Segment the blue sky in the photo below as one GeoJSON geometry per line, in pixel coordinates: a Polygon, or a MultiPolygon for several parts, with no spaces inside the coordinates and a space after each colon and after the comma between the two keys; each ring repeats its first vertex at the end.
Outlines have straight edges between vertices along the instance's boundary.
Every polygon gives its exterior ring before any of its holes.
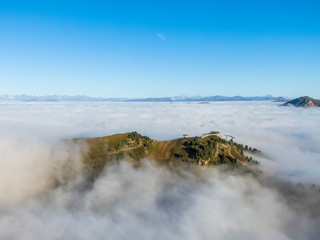
{"type": "Polygon", "coordinates": [[[83,95],[106,97],[154,97],[184,95],[240,95],[247,96],[271,94],[292,97],[304,95],[320,98],[320,1],[273,1],[145,1],[58,1],[0,1],[0,94],[28,94],[45,95],[50,94],[83,95]]]}

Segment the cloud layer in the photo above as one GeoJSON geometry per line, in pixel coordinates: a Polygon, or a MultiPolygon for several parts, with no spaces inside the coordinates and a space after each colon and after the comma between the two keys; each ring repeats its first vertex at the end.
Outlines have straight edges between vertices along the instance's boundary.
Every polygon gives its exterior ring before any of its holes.
{"type": "Polygon", "coordinates": [[[311,183],[320,184],[320,126],[318,122],[320,115],[320,109],[283,108],[269,102],[236,102],[203,104],[189,103],[39,103],[0,102],[0,135],[0,239],[7,239],[170,239],[315,239],[319,234],[319,186],[310,186],[311,183]],[[142,169],[137,169],[126,163],[109,167],[94,183],[86,181],[81,162],[81,150],[83,146],[67,144],[63,139],[82,136],[100,136],[134,130],[138,131],[153,138],[166,139],[178,137],[185,133],[196,135],[213,130],[219,130],[226,134],[234,135],[237,141],[259,148],[264,152],[265,157],[260,159],[261,167],[265,174],[259,177],[244,173],[202,168],[195,174],[183,171],[173,172],[155,165],[150,161],[145,161],[142,169]],[[304,187],[295,183],[304,182],[304,187]]]}
{"type": "Polygon", "coordinates": [[[278,107],[279,103],[265,102],[216,102],[208,104],[186,103],[80,103],[19,103],[1,102],[0,107],[1,111],[0,122],[0,132],[2,136],[24,135],[52,139],[66,138],[83,136],[88,137],[102,136],[122,132],[126,132],[135,130],[150,137],[162,140],[180,137],[184,134],[197,135],[213,130],[220,130],[224,134],[230,134],[236,137],[236,141],[261,149],[269,159],[260,159],[264,169],[271,173],[291,178],[296,181],[320,182],[320,126],[319,122],[320,116],[320,108],[304,109],[292,107],[278,107]]]}

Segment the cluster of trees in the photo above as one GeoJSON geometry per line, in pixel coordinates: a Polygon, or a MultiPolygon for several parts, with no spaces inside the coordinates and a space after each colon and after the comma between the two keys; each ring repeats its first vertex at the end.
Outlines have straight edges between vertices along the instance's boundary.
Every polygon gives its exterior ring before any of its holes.
{"type": "Polygon", "coordinates": [[[141,141],[142,141],[144,147],[149,147],[152,142],[152,141],[149,137],[145,136],[143,136],[140,134],[136,132],[132,132],[128,134],[125,139],[121,140],[119,144],[113,146],[108,149],[109,153],[111,151],[118,151],[125,147],[126,146],[130,146],[132,147],[140,145],[141,141]]]}
{"type": "Polygon", "coordinates": [[[259,164],[261,163],[251,157],[247,156],[244,155],[244,151],[250,152],[250,153],[254,154],[261,153],[261,151],[255,148],[248,147],[248,145],[238,144],[240,143],[234,142],[231,138],[230,143],[234,145],[241,154],[241,155],[245,157],[247,161],[253,164],[259,164]]]}
{"type": "Polygon", "coordinates": [[[227,156],[224,154],[219,154],[218,157],[219,155],[219,160],[215,162],[216,165],[223,164],[236,164],[237,162],[237,160],[229,156],[227,156]]]}
{"type": "Polygon", "coordinates": [[[197,159],[201,158],[204,159],[209,159],[212,154],[213,154],[213,150],[215,149],[215,142],[211,139],[207,140],[206,142],[200,141],[200,138],[194,138],[192,139],[191,139],[184,144],[186,146],[185,150],[186,150],[190,158],[197,159]]]}
{"type": "Polygon", "coordinates": [[[213,142],[228,144],[228,141],[222,138],[218,137],[211,137],[210,140],[215,141],[213,142]]]}
{"type": "Polygon", "coordinates": [[[145,147],[149,147],[151,145],[152,141],[153,140],[146,136],[143,136],[135,131],[130,133],[129,133],[127,137],[127,139],[131,139],[133,141],[137,143],[137,145],[139,145],[141,140],[143,142],[143,146],[145,147]]]}
{"type": "Polygon", "coordinates": [[[129,133],[127,137],[127,138],[132,140],[133,141],[138,143],[139,144],[140,144],[140,140],[142,137],[143,136],[135,131],[130,133],[129,133]]]}
{"type": "Polygon", "coordinates": [[[260,162],[256,160],[251,157],[245,156],[246,160],[249,162],[253,164],[258,164],[256,165],[260,164],[260,162]]]}
{"type": "Polygon", "coordinates": [[[231,143],[236,147],[241,154],[243,154],[244,151],[246,151],[254,154],[259,153],[261,153],[261,151],[255,148],[248,147],[248,145],[238,144],[240,143],[234,142],[231,138],[230,143],[231,143]]]}
{"type": "MultiPolygon", "coordinates": [[[[253,153],[261,152],[254,148],[249,147],[246,145],[239,144],[235,142],[229,142],[223,139],[214,137],[206,138],[204,139],[196,137],[194,138],[190,138],[182,144],[186,147],[182,149],[185,151],[189,158],[199,160],[206,160],[210,159],[212,160],[211,164],[218,165],[222,164],[226,164],[237,165],[237,159],[230,155],[229,154],[229,150],[227,147],[219,151],[218,158],[214,157],[216,148],[218,143],[223,143],[227,145],[232,144],[236,147],[242,156],[249,162],[253,164],[259,164],[259,162],[255,160],[250,156],[245,156],[242,152],[247,151],[253,153]]],[[[183,158],[186,154],[183,152],[177,152],[173,154],[175,158],[183,158]]]]}

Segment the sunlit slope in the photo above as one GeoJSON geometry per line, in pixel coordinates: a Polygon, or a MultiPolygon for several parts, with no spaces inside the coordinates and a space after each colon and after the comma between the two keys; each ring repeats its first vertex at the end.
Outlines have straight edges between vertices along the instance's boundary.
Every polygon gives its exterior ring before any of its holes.
{"type": "Polygon", "coordinates": [[[289,101],[284,104],[285,106],[290,105],[292,105],[298,107],[303,107],[307,108],[312,107],[320,107],[320,100],[311,98],[307,96],[303,96],[305,97],[300,97],[293,100],[289,101]]]}
{"type": "Polygon", "coordinates": [[[156,141],[151,139],[136,132],[119,134],[109,136],[96,138],[84,139],[88,147],[85,156],[85,162],[94,169],[102,169],[107,163],[124,159],[139,164],[141,160],[145,158],[154,160],[162,164],[175,163],[180,164],[188,164],[204,166],[209,166],[226,164],[236,166],[244,165],[249,167],[254,161],[244,155],[241,145],[228,141],[217,136],[210,136],[203,138],[195,137],[174,139],[169,141],[156,141]]]}

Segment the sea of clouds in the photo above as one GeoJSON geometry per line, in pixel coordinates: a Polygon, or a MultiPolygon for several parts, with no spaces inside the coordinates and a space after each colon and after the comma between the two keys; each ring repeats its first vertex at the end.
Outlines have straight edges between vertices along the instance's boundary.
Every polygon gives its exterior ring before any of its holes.
{"type": "Polygon", "coordinates": [[[291,107],[282,107],[272,102],[216,102],[208,104],[188,103],[141,103],[53,102],[10,102],[2,101],[0,108],[0,239],[318,239],[320,220],[320,108],[307,109],[291,107]],[[137,131],[152,138],[162,140],[177,138],[185,134],[196,136],[213,130],[217,130],[235,137],[236,141],[262,150],[264,156],[256,157],[261,163],[262,176],[214,168],[199,168],[195,174],[181,170],[172,171],[155,165],[151,160],[144,161],[142,167],[137,169],[126,162],[108,167],[94,183],[86,181],[81,154],[86,146],[71,144],[64,140],[76,137],[97,137],[122,132],[137,131]]]}

